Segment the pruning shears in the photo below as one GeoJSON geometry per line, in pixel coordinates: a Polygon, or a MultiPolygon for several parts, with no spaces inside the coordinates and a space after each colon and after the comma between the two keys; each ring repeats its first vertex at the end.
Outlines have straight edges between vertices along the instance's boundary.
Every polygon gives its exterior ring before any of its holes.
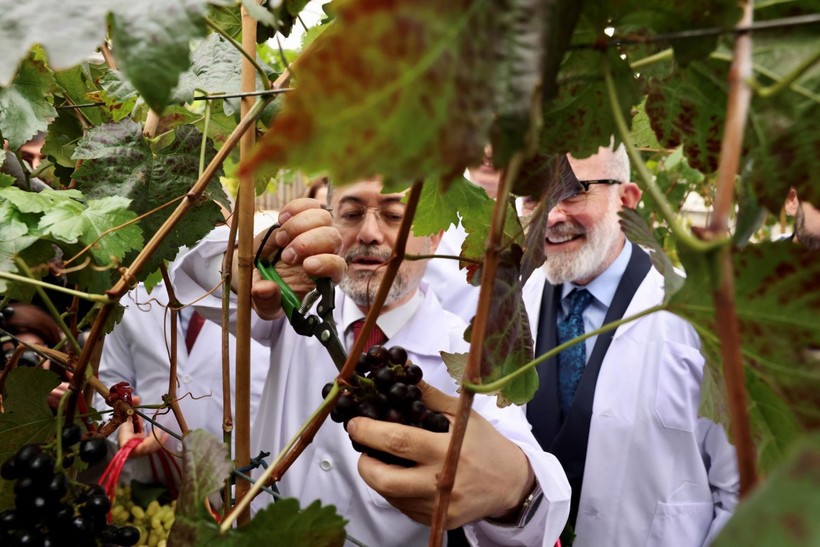
{"type": "MultiPolygon", "coordinates": [[[[347,354],[339,338],[334,319],[332,314],[335,307],[335,297],[334,286],[329,278],[319,278],[315,280],[316,288],[306,295],[302,302],[299,298],[275,270],[274,265],[279,257],[278,253],[273,261],[260,260],[258,253],[255,262],[257,268],[264,279],[276,282],[281,291],[282,307],[291,325],[298,334],[305,336],[315,336],[327,350],[337,368],[341,370],[347,359],[347,354]],[[317,314],[309,313],[313,305],[318,299],[317,314]]],[[[264,248],[264,239],[260,248],[264,248]]]]}

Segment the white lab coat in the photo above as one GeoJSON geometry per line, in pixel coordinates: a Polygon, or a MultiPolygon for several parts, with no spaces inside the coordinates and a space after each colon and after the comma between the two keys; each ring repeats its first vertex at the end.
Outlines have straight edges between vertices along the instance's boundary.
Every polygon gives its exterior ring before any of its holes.
{"type": "MultiPolygon", "coordinates": [[[[141,404],[159,404],[168,392],[170,365],[170,313],[165,314],[169,294],[162,283],[149,293],[141,283],[120,301],[126,308],[122,319],[105,339],[100,364],[99,379],[108,387],[122,381],[128,382],[141,399],[141,404]]],[[[221,342],[221,327],[212,321],[205,321],[189,356],[187,351],[181,321],[177,322],[177,393],[179,404],[189,429],[203,429],[221,440],[223,416],[221,342]]],[[[269,362],[267,349],[256,342],[251,341],[251,414],[252,420],[260,400],[269,362]]],[[[136,458],[125,472],[124,478],[133,478],[151,482],[153,473],[147,460],[136,458]]],[[[171,411],[164,411],[155,418],[163,425],[178,432],[179,428],[171,411]]],[[[235,388],[234,374],[235,338],[230,334],[231,387],[235,388]]],[[[94,401],[97,408],[104,409],[108,406],[99,397],[94,401]]],[[[174,441],[169,447],[176,452],[181,451],[181,445],[174,441]]]]}
{"type": "MultiPolygon", "coordinates": [[[[574,547],[624,546],[693,547],[709,544],[731,515],[738,499],[739,481],[734,448],[729,444],[721,426],[697,415],[704,364],[698,337],[690,324],[670,313],[662,311],[618,327],[602,364],[596,386],[581,496],[575,530],[577,535],[574,547]]],[[[663,298],[663,278],[652,268],[637,291],[623,317],[627,317],[660,303],[663,298]]],[[[541,297],[546,279],[539,268],[524,287],[524,297],[535,338],[538,328],[541,297]]]]}
{"type": "MultiPolygon", "coordinates": [[[[429,259],[423,278],[433,291],[443,307],[469,323],[476,313],[480,287],[469,284],[466,279],[466,270],[459,268],[459,261],[441,258],[429,259]]],[[[441,255],[456,256],[460,255],[462,246],[467,234],[461,223],[445,231],[435,253],[441,255]]]]}
{"type": "MultiPolygon", "coordinates": [[[[429,528],[413,521],[388,504],[385,499],[366,485],[357,472],[358,456],[342,426],[328,420],[322,426],[310,445],[277,485],[283,496],[298,498],[303,507],[316,500],[335,505],[337,512],[349,521],[346,530],[349,535],[371,546],[420,546],[428,543],[429,528]]],[[[326,351],[316,339],[300,336],[283,320],[265,326],[254,316],[253,337],[271,343],[271,364],[258,416],[252,431],[254,453],[261,449],[277,454],[298,431],[321,402],[322,387],[337,376],[337,371],[326,351]]],[[[517,406],[499,410],[493,397],[477,396],[474,407],[525,452],[546,495],[529,525],[520,529],[495,526],[485,522],[465,526],[465,533],[480,545],[542,545],[551,547],[566,522],[569,508],[569,485],[555,457],[541,450],[531,433],[522,409],[517,406]]],[[[412,361],[423,368],[425,381],[445,392],[455,395],[456,386],[441,360],[439,351],[464,352],[468,346],[462,339],[464,325],[459,319],[443,310],[433,294],[427,291],[417,311],[407,325],[387,343],[404,347],[412,361]]],[[[212,287],[213,275],[225,246],[216,233],[214,239],[206,239],[175,265],[172,275],[179,297],[187,300],[202,296],[203,289],[212,287]]],[[[343,307],[354,304],[337,290],[335,317],[338,324],[344,312],[343,307]]],[[[221,299],[210,295],[199,302],[205,316],[221,299]]],[[[257,500],[268,502],[269,498],[259,496],[257,500]]]]}

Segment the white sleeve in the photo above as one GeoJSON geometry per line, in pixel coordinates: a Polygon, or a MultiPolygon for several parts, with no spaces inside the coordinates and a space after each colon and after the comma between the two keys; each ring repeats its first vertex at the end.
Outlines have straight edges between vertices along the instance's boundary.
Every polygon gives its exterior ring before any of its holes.
{"type": "MultiPolygon", "coordinates": [[[[177,298],[182,304],[193,303],[196,309],[206,318],[218,324],[222,324],[222,270],[224,254],[227,247],[229,232],[228,227],[218,227],[201,240],[197,245],[176,260],[169,271],[177,298]]],[[[270,345],[270,340],[281,321],[263,321],[252,312],[251,337],[264,345],[270,345]]],[[[235,335],[236,295],[231,292],[230,297],[229,330],[235,335]]]]}
{"type": "MultiPolygon", "coordinates": [[[[127,382],[138,394],[138,384],[133,356],[128,340],[128,325],[122,320],[104,339],[98,373],[98,380],[108,388],[119,382],[127,382]]],[[[110,409],[100,394],[95,393],[93,405],[98,411],[110,409]]]]}
{"type": "Polygon", "coordinates": [[[542,449],[532,434],[531,429],[522,408],[516,406],[503,409],[497,408],[494,397],[478,396],[473,407],[486,418],[507,438],[520,447],[527,457],[537,480],[543,491],[543,496],[536,511],[526,525],[520,528],[516,527],[499,525],[486,521],[478,521],[464,526],[465,534],[472,544],[482,546],[486,545],[535,546],[552,547],[559,537],[569,516],[571,489],[563,469],[556,457],[542,449]]]}
{"type": "Polygon", "coordinates": [[[730,444],[722,426],[704,418],[698,418],[697,429],[701,442],[701,451],[708,474],[708,478],[714,501],[714,517],[710,527],[704,544],[709,545],[715,540],[725,524],[731,517],[738,502],[740,481],[735,448],[730,444]]]}

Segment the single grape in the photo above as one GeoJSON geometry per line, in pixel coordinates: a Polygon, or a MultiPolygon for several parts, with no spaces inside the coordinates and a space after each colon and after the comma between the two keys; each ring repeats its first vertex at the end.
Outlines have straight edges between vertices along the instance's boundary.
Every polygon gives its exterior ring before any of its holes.
{"type": "Polygon", "coordinates": [[[140,532],[136,527],[130,526],[124,526],[117,531],[115,543],[125,547],[136,545],[140,538],[140,532]]]}
{"type": "Polygon", "coordinates": [[[61,440],[64,448],[68,448],[77,444],[80,440],[82,432],[80,426],[75,423],[63,425],[61,436],[61,440]]]}
{"type": "Polygon", "coordinates": [[[420,388],[416,385],[408,385],[408,396],[411,401],[416,401],[421,400],[422,396],[422,392],[420,388]]]}
{"type": "Polygon", "coordinates": [[[405,349],[400,346],[394,346],[389,349],[390,358],[390,362],[395,364],[404,365],[407,360],[407,353],[405,349]]]}
{"type": "Polygon", "coordinates": [[[20,448],[14,457],[15,459],[15,464],[20,473],[20,476],[28,476],[28,472],[32,461],[43,451],[39,444],[28,444],[20,448]]]}
{"type": "Polygon", "coordinates": [[[91,518],[101,515],[106,515],[111,508],[110,500],[105,496],[94,495],[94,496],[89,497],[81,509],[82,515],[91,518]]]}
{"type": "Polygon", "coordinates": [[[373,373],[373,379],[379,391],[387,392],[389,389],[395,382],[396,375],[392,369],[388,367],[385,367],[378,370],[373,373]]]}
{"type": "Polygon", "coordinates": [[[368,362],[370,362],[372,366],[377,364],[383,366],[389,363],[390,359],[390,352],[383,346],[379,345],[375,345],[368,349],[367,354],[368,362]]]}
{"type": "Polygon", "coordinates": [[[38,484],[44,484],[50,482],[53,476],[54,470],[54,458],[49,454],[45,452],[41,452],[32,459],[29,464],[28,471],[29,476],[35,479],[38,484]]]}
{"type": "Polygon", "coordinates": [[[333,382],[329,382],[323,386],[322,393],[322,398],[324,399],[328,396],[334,385],[334,383],[333,382]]]}
{"type": "Polygon", "coordinates": [[[52,501],[57,502],[62,499],[68,491],[69,481],[67,477],[61,473],[54,475],[46,487],[44,491],[52,501]]]}
{"type": "Polygon", "coordinates": [[[400,410],[394,408],[390,408],[385,414],[384,420],[389,422],[402,424],[406,422],[403,414],[400,410]]]}
{"type": "Polygon", "coordinates": [[[365,401],[359,405],[358,414],[361,416],[373,419],[380,419],[380,413],[376,404],[371,401],[365,401]]]}
{"type": "Polygon", "coordinates": [[[79,455],[81,460],[87,463],[92,464],[101,460],[107,454],[107,448],[105,439],[100,437],[92,437],[81,442],[80,445],[79,455]]]}
{"type": "Polygon", "coordinates": [[[367,353],[362,353],[358,359],[355,371],[360,375],[364,375],[371,371],[371,363],[369,362],[367,353]]]}
{"type": "Polygon", "coordinates": [[[408,384],[414,385],[418,384],[421,380],[423,376],[423,372],[421,368],[417,365],[413,364],[409,364],[404,367],[404,371],[405,381],[408,384]]]}
{"type": "Polygon", "coordinates": [[[16,457],[13,455],[6,460],[0,467],[0,477],[6,480],[16,480],[22,476],[22,470],[18,466],[16,457]]]}
{"type": "Polygon", "coordinates": [[[405,383],[397,382],[391,386],[387,392],[387,396],[392,405],[399,407],[405,406],[410,401],[408,387],[405,383]]]}
{"type": "Polygon", "coordinates": [[[408,413],[412,422],[422,423],[427,415],[428,412],[425,404],[420,400],[415,400],[411,402],[408,413]]]}
{"type": "Polygon", "coordinates": [[[423,422],[424,428],[429,431],[439,433],[445,433],[449,431],[449,421],[442,415],[435,412],[428,412],[428,413],[423,422]]]}

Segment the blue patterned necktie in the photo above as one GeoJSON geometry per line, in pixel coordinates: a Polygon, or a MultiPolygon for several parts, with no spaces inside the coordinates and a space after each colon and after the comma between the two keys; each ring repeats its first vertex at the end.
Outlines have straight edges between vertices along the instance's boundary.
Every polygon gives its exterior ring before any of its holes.
{"type": "MultiPolygon", "coordinates": [[[[586,361],[586,342],[580,342],[558,353],[558,377],[559,399],[562,420],[567,414],[584,370],[586,361]]],[[[559,345],[585,334],[584,323],[582,313],[592,300],[592,295],[585,289],[575,289],[568,295],[569,309],[568,313],[562,320],[557,323],[557,340],[559,345]]]]}

